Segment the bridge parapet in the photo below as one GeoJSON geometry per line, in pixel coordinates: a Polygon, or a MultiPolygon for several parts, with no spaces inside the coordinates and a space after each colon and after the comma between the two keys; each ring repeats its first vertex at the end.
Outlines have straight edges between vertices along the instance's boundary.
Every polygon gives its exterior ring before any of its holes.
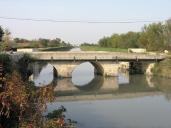
{"type": "Polygon", "coordinates": [[[127,61],[132,61],[134,60],[139,61],[137,60],[150,61],[161,60],[165,59],[165,56],[159,55],[140,54],[130,53],[111,52],[110,52],[35,52],[31,53],[31,56],[36,58],[38,60],[66,60],[70,61],[77,60],[77,61],[80,60],[80,61],[84,60],[88,61],[97,60],[110,60],[127,61]]]}

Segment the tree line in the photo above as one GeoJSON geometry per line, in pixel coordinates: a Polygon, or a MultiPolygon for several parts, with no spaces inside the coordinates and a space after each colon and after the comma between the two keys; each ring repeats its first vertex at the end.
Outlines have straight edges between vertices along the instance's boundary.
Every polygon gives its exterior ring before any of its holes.
{"type": "MultiPolygon", "coordinates": [[[[133,32],[131,31],[126,33],[120,34],[113,34],[112,36],[108,37],[104,37],[98,41],[97,46],[115,48],[121,48],[125,49],[130,48],[146,48],[147,50],[156,51],[161,51],[167,49],[167,50],[171,50],[171,19],[170,19],[164,22],[153,23],[148,25],[145,25],[140,32],[133,32]]],[[[91,44],[84,43],[83,46],[90,46],[91,44]]]]}
{"type": "Polygon", "coordinates": [[[52,39],[48,39],[40,38],[37,40],[30,40],[19,38],[14,38],[14,43],[19,44],[18,47],[28,47],[39,48],[54,47],[70,46],[72,45],[69,43],[67,43],[59,38],[52,39]]]}
{"type": "Polygon", "coordinates": [[[66,42],[60,39],[61,38],[50,39],[38,38],[40,39],[31,40],[20,38],[16,38],[12,39],[11,36],[11,34],[9,30],[7,29],[4,30],[0,25],[0,44],[1,50],[4,49],[2,50],[7,50],[13,48],[38,48],[55,47],[71,47],[72,45],[68,42],[66,42]]]}

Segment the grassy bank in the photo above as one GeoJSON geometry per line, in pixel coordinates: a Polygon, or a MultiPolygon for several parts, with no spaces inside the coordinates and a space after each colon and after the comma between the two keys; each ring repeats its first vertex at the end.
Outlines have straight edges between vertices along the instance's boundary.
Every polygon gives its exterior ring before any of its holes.
{"type": "Polygon", "coordinates": [[[104,51],[117,52],[126,52],[129,50],[125,49],[115,48],[111,48],[96,46],[80,46],[81,50],[86,51],[104,51]]]}
{"type": "Polygon", "coordinates": [[[159,63],[155,64],[155,65],[153,69],[153,74],[157,76],[163,76],[161,77],[171,78],[171,59],[167,59],[163,61],[162,61],[159,63]]]}
{"type": "Polygon", "coordinates": [[[39,51],[68,51],[74,47],[49,47],[47,48],[38,48],[39,51]]]}

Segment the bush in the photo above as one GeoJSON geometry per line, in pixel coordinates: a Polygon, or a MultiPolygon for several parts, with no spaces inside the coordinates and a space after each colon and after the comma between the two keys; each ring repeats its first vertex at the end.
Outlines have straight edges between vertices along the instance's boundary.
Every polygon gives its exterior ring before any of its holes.
{"type": "Polygon", "coordinates": [[[12,73],[13,67],[12,61],[11,60],[9,56],[10,55],[4,54],[0,54],[0,62],[3,66],[5,68],[3,68],[5,73],[8,73],[6,74],[11,73],[12,73]]]}

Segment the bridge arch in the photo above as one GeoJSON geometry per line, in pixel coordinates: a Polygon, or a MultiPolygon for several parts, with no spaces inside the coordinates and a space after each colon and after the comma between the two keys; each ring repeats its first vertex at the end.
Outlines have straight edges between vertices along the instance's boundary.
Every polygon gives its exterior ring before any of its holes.
{"type": "Polygon", "coordinates": [[[94,71],[95,75],[102,75],[103,77],[104,73],[104,70],[102,66],[99,62],[95,61],[91,61],[90,63],[94,66],[94,71]]]}
{"type": "Polygon", "coordinates": [[[72,76],[73,71],[77,68],[77,66],[81,65],[82,63],[89,62],[94,68],[94,75],[109,76],[117,76],[118,72],[118,65],[111,61],[99,61],[93,60],[95,61],[89,60],[90,61],[77,60],[73,61],[64,60],[60,61],[50,61],[49,63],[54,66],[54,67],[56,70],[58,74],[58,77],[71,78],[72,76]]]}
{"type": "Polygon", "coordinates": [[[56,68],[52,65],[53,67],[53,75],[56,79],[58,76],[58,72],[56,68]]]}
{"type": "Polygon", "coordinates": [[[73,84],[79,85],[81,86],[87,84],[95,78],[95,77],[101,75],[99,76],[103,76],[104,72],[103,67],[97,62],[89,61],[85,61],[87,62],[82,62],[75,67],[73,68],[72,73],[71,75],[73,84]]]}
{"type": "Polygon", "coordinates": [[[56,79],[58,75],[57,71],[55,67],[49,63],[45,63],[37,62],[36,63],[32,63],[30,67],[29,66],[29,70],[31,70],[31,72],[29,76],[28,75],[29,79],[29,80],[34,81],[35,86],[39,87],[43,87],[48,85],[51,84],[55,85],[56,83],[56,79]]]}

